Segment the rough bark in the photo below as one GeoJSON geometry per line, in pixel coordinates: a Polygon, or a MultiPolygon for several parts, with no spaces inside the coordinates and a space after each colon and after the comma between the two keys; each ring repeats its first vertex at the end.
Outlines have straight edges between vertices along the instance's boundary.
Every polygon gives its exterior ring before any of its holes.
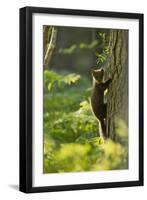
{"type": "Polygon", "coordinates": [[[108,57],[104,67],[105,69],[105,79],[107,79],[112,78],[112,82],[109,87],[109,91],[107,95],[107,136],[112,139],[115,140],[117,139],[116,132],[117,123],[117,119],[122,119],[128,127],[128,31],[126,30],[111,30],[109,34],[109,48],[110,52],[109,57],[108,57]]]}

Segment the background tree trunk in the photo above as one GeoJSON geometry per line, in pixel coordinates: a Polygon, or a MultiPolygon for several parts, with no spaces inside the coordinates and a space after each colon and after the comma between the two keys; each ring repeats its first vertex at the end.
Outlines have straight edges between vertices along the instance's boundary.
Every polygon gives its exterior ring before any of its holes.
{"type": "Polygon", "coordinates": [[[44,69],[47,68],[48,68],[50,62],[53,54],[53,52],[56,46],[57,33],[57,29],[56,27],[48,26],[44,26],[43,29],[43,61],[44,69]]]}
{"type": "Polygon", "coordinates": [[[109,91],[107,97],[107,133],[108,137],[114,140],[118,139],[117,138],[116,130],[117,124],[117,120],[120,119],[128,126],[128,31],[126,30],[111,30],[109,34],[109,46],[110,54],[104,67],[105,67],[105,79],[107,79],[112,78],[112,82],[109,87],[109,91]]]}

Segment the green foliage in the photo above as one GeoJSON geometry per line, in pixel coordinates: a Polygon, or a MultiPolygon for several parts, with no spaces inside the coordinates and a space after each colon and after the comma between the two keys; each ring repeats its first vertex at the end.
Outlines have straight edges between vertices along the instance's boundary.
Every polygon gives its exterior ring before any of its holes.
{"type": "Polygon", "coordinates": [[[127,128],[124,122],[120,119],[116,119],[117,131],[117,135],[121,138],[120,143],[116,143],[110,140],[104,141],[102,138],[98,137],[98,123],[91,111],[91,107],[90,105],[89,98],[91,90],[88,88],[90,84],[87,79],[76,74],[59,74],[53,71],[45,71],[44,74],[44,134],[44,173],[70,172],[87,171],[107,170],[120,169],[126,169],[128,161],[127,154],[128,151],[127,146],[127,128]],[[49,87],[50,83],[52,83],[52,88],[49,87]]]}
{"type": "Polygon", "coordinates": [[[97,58],[97,65],[106,61],[107,57],[108,56],[110,51],[110,47],[109,46],[105,46],[102,52],[103,53],[96,52],[95,54],[97,58]]]}
{"type": "Polygon", "coordinates": [[[98,66],[106,61],[108,56],[110,53],[110,48],[109,44],[108,37],[109,34],[105,32],[99,32],[98,34],[100,43],[101,45],[101,49],[99,52],[97,49],[97,52],[95,54],[97,58],[97,64],[98,66]]]}
{"type": "Polygon", "coordinates": [[[60,48],[58,52],[60,53],[58,54],[62,54],[69,55],[74,53],[78,50],[82,50],[86,49],[91,50],[95,48],[96,48],[96,47],[98,44],[98,40],[93,40],[92,42],[88,44],[86,43],[74,44],[67,48],[60,48]]]}
{"type": "MultiPolygon", "coordinates": [[[[50,110],[50,113],[47,112],[44,117],[44,121],[46,121],[46,125],[45,123],[44,128],[45,133],[49,134],[51,137],[61,142],[74,142],[79,139],[78,138],[82,136],[84,138],[88,137],[88,133],[89,135],[91,134],[96,135],[97,129],[97,125],[96,121],[92,115],[91,114],[89,103],[86,101],[80,103],[80,106],[78,110],[74,111],[74,105],[71,105],[71,110],[68,110],[68,108],[66,113],[65,111],[59,112],[53,112],[53,114],[50,110]],[[72,112],[72,108],[73,106],[73,110],[72,112]]],[[[61,107],[66,109],[67,104],[64,108],[63,103],[62,106],[60,105],[61,107]]],[[[55,105],[54,103],[52,106],[55,105]]]]}
{"type": "Polygon", "coordinates": [[[49,92],[52,88],[56,86],[61,87],[63,83],[64,84],[70,85],[73,83],[74,83],[80,79],[80,75],[74,74],[74,73],[66,75],[61,75],[53,71],[45,70],[44,73],[44,88],[47,92],[47,89],[49,92]]]}
{"type": "Polygon", "coordinates": [[[79,44],[79,48],[82,49],[91,49],[95,48],[98,44],[98,40],[95,40],[93,41],[89,44],[83,43],[79,44]]]}
{"type": "Polygon", "coordinates": [[[77,45],[75,44],[74,44],[68,48],[63,48],[65,49],[61,48],[59,50],[60,55],[61,53],[64,54],[70,54],[75,53],[73,52],[77,49],[77,45]]]}
{"type": "MultiPolygon", "coordinates": [[[[105,141],[105,142],[100,140],[102,139],[98,137],[95,137],[84,142],[67,143],[62,144],[57,147],[54,145],[51,146],[50,144],[46,145],[44,145],[44,164],[45,162],[44,168],[44,172],[47,173],[68,172],[89,171],[108,170],[121,169],[125,169],[128,167],[127,164],[128,163],[127,156],[127,149],[119,143],[114,143],[114,142],[110,140],[105,141]]],[[[49,143],[53,143],[51,139],[50,138],[49,143]]]]}

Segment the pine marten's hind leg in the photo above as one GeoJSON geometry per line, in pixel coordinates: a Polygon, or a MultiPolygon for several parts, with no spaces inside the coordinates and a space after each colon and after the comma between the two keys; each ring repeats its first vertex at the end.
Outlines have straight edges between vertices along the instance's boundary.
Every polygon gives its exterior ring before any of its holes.
{"type": "Polygon", "coordinates": [[[102,135],[100,135],[104,138],[106,138],[106,125],[105,120],[104,118],[101,122],[102,135]]]}
{"type": "Polygon", "coordinates": [[[99,133],[100,137],[106,138],[106,120],[107,110],[107,106],[105,103],[103,106],[103,114],[99,119],[99,133]]]}

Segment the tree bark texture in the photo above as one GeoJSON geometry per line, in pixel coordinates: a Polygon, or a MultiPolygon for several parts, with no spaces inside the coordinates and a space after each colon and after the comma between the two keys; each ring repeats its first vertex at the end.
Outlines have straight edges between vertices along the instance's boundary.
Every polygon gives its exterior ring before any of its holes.
{"type": "Polygon", "coordinates": [[[107,96],[107,122],[106,120],[107,127],[107,136],[113,140],[117,140],[116,128],[117,126],[117,119],[121,119],[128,127],[128,30],[111,30],[109,34],[109,49],[110,53],[108,57],[104,67],[105,71],[105,75],[104,79],[107,80],[112,77],[112,81],[109,87],[108,93],[107,96]]]}

